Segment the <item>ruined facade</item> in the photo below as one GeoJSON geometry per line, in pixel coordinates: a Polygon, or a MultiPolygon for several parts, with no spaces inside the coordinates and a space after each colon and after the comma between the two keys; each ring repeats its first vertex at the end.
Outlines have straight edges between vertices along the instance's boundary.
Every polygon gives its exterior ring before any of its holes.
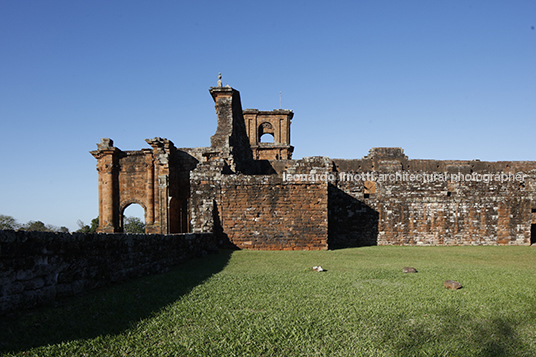
{"type": "Polygon", "coordinates": [[[290,128],[293,112],[289,110],[260,111],[255,109],[242,109],[239,91],[219,84],[209,89],[215,103],[218,125],[209,147],[193,148],[177,148],[170,140],[161,138],[147,139],[150,148],[134,151],[123,151],[113,146],[112,139],[103,139],[91,153],[96,158],[99,175],[99,232],[115,233],[122,231],[123,211],[134,202],[144,208],[147,233],[213,232],[229,243],[239,248],[254,249],[326,249],[330,247],[401,244],[406,245],[429,245],[486,244],[525,245],[533,243],[536,224],[536,162],[484,162],[477,160],[411,160],[398,148],[373,148],[364,158],[351,160],[314,157],[293,160],[290,142],[290,128]],[[273,138],[271,142],[263,141],[266,136],[273,138]]]}

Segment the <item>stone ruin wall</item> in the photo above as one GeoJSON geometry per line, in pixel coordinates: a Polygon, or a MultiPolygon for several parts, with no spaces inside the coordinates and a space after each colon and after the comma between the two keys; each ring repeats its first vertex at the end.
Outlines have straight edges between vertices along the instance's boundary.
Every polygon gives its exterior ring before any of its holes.
{"type": "Polygon", "coordinates": [[[254,249],[293,250],[315,250],[328,248],[327,240],[328,224],[326,184],[296,183],[283,183],[278,179],[268,178],[252,178],[245,180],[225,180],[222,186],[222,197],[220,217],[223,230],[234,244],[241,248],[254,249]]]}
{"type": "Polygon", "coordinates": [[[484,162],[477,160],[409,160],[400,148],[373,148],[365,158],[353,160],[318,158],[307,158],[302,160],[270,161],[279,176],[291,174],[306,174],[309,179],[312,173],[324,173],[332,178],[328,183],[328,243],[331,248],[340,247],[374,245],[526,245],[534,243],[534,229],[536,222],[535,190],[536,186],[536,162],[484,162]],[[478,174],[508,177],[506,182],[465,181],[465,176],[478,174]],[[426,182],[408,179],[422,174],[437,175],[436,179],[426,182]],[[322,168],[311,169],[307,161],[326,161],[322,168]],[[362,177],[365,172],[376,179],[368,181],[362,177]],[[357,181],[348,178],[357,174],[361,175],[357,181]],[[382,180],[388,175],[395,180],[382,180]]]}
{"type": "Polygon", "coordinates": [[[193,226],[203,231],[213,231],[223,236],[234,246],[241,249],[294,250],[312,250],[327,249],[327,217],[327,183],[289,183],[274,175],[243,176],[223,175],[215,181],[204,177],[196,176],[192,185],[192,213],[193,226]]]}
{"type": "Polygon", "coordinates": [[[3,312],[18,307],[33,306],[121,279],[162,270],[200,252],[224,243],[243,249],[309,250],[372,245],[527,245],[536,243],[536,161],[483,162],[478,160],[409,160],[401,148],[373,148],[364,158],[351,160],[314,157],[291,160],[290,123],[294,113],[287,110],[261,111],[250,109],[242,111],[239,93],[231,87],[211,87],[218,119],[218,127],[209,147],[177,149],[169,139],[155,138],[146,140],[151,147],[137,151],[123,151],[113,146],[112,139],[104,139],[91,154],[97,159],[100,233],[120,233],[124,209],[135,202],[144,208],[147,234],[134,237],[120,234],[70,235],[51,233],[0,231],[0,247],[2,271],[0,275],[0,304],[3,312]],[[450,179],[417,180],[407,178],[422,175],[523,175],[522,180],[510,179],[504,182],[450,179]],[[312,180],[287,180],[288,176],[319,175],[330,179],[312,180]],[[374,179],[349,180],[340,175],[352,176],[373,173],[374,179]],[[260,134],[274,134],[275,143],[259,143],[260,134]],[[394,179],[380,180],[380,175],[393,175],[394,179]],[[193,232],[185,235],[166,234],[193,232]]]}
{"type": "MultiPolygon", "coordinates": [[[[211,87],[219,125],[211,140],[211,147],[178,149],[167,139],[156,138],[146,141],[154,148],[118,155],[114,166],[120,171],[114,184],[106,186],[106,176],[100,174],[101,210],[111,201],[122,211],[129,203],[136,202],[147,208],[148,232],[172,233],[189,231],[198,232],[213,232],[235,247],[253,249],[318,249],[370,245],[427,245],[482,244],[521,245],[535,243],[536,203],[534,195],[536,184],[536,162],[482,162],[478,160],[409,160],[401,148],[373,148],[364,158],[351,160],[316,157],[291,160],[290,122],[294,114],[286,109],[264,112],[253,109],[242,110],[238,92],[231,87],[211,87]],[[341,178],[340,174],[353,175],[365,173],[401,175],[438,174],[524,174],[524,181],[492,182],[457,181],[450,179],[427,181],[412,181],[407,179],[385,180],[372,179],[352,181],[341,178]],[[334,179],[319,181],[287,181],[285,175],[330,175],[334,179]],[[119,198],[108,199],[106,188],[119,185],[119,198]],[[274,136],[275,143],[259,143],[259,137],[266,133],[274,136]]],[[[104,146],[91,154],[99,159],[98,168],[106,166],[115,156],[107,154],[112,148],[104,146]]]]}
{"type": "Polygon", "coordinates": [[[97,168],[99,175],[99,213],[100,221],[99,232],[106,233],[122,233],[123,214],[125,209],[132,204],[139,204],[145,211],[146,232],[156,234],[188,233],[189,229],[188,224],[188,201],[190,194],[190,173],[200,161],[204,161],[210,148],[177,149],[171,141],[157,137],[145,141],[154,148],[134,151],[125,151],[113,146],[112,139],[102,139],[98,145],[98,149],[90,153],[98,159],[97,168]]]}
{"type": "Polygon", "coordinates": [[[192,234],[170,235],[146,234],[98,234],[9,231],[0,230],[0,314],[17,309],[31,308],[50,303],[57,299],[79,294],[86,291],[128,279],[145,275],[165,272],[174,266],[196,256],[202,256],[208,252],[217,250],[219,246],[214,234],[192,234]]]}
{"type": "MultiPolygon", "coordinates": [[[[373,214],[370,219],[377,220],[377,245],[400,245],[520,245],[531,244],[531,235],[534,193],[533,186],[536,162],[496,162],[462,161],[410,160],[406,158],[397,163],[393,162],[388,166],[383,166],[375,159],[353,160],[334,160],[336,168],[342,172],[366,172],[370,169],[380,173],[391,174],[396,172],[400,174],[415,175],[423,173],[448,176],[444,173],[459,175],[486,174],[499,175],[503,174],[514,175],[522,172],[525,176],[523,181],[512,180],[505,182],[494,182],[449,180],[425,182],[403,180],[380,182],[337,182],[337,188],[366,205],[373,214]]],[[[351,219],[344,222],[350,212],[341,212],[332,219],[344,227],[351,219]]],[[[351,235],[351,229],[347,229],[345,233],[351,235]]]]}

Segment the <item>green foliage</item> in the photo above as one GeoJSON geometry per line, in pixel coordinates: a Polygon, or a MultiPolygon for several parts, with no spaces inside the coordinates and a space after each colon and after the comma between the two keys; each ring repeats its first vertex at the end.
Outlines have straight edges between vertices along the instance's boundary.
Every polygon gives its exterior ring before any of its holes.
{"type": "Polygon", "coordinates": [[[19,224],[16,219],[10,216],[4,215],[0,215],[0,228],[5,230],[9,229],[14,230],[20,229],[21,230],[31,231],[52,232],[59,232],[68,233],[69,229],[63,226],[58,228],[58,227],[51,225],[47,225],[41,221],[30,221],[25,224],[19,224]]]}
{"type": "Polygon", "coordinates": [[[97,215],[97,217],[91,220],[90,232],[96,232],[97,229],[99,225],[99,218],[97,215]]]}
{"type": "Polygon", "coordinates": [[[14,230],[19,229],[20,225],[16,220],[16,219],[11,216],[4,215],[0,215],[0,230],[14,230]]]}
{"type": "Polygon", "coordinates": [[[65,227],[58,228],[58,227],[51,225],[47,225],[41,221],[29,221],[29,222],[25,224],[20,227],[21,230],[31,231],[48,232],[58,232],[62,231],[62,229],[67,231],[68,233],[68,229],[65,227]]]}
{"type": "Polygon", "coordinates": [[[140,218],[136,217],[129,216],[124,218],[124,233],[133,233],[137,234],[141,233],[145,233],[145,225],[143,221],[140,218]]]}
{"type": "Polygon", "coordinates": [[[35,310],[30,313],[0,318],[0,350],[18,355],[137,356],[536,356],[536,274],[536,249],[529,247],[368,247],[328,251],[234,251],[187,262],[169,273],[143,278],[65,301],[61,307],[35,310]],[[463,289],[455,291],[444,289],[443,282],[450,279],[462,282],[463,289]],[[402,274],[405,265],[417,268],[417,274],[402,274]],[[312,272],[311,267],[321,265],[326,272],[312,272]]]}
{"type": "Polygon", "coordinates": [[[80,233],[85,233],[96,232],[97,229],[99,225],[99,217],[97,217],[91,220],[91,226],[85,224],[83,221],[79,220],[77,222],[78,227],[79,225],[79,229],[75,232],[80,233]]]}
{"type": "Polygon", "coordinates": [[[48,229],[46,225],[43,222],[39,221],[30,221],[22,227],[24,228],[22,229],[29,231],[38,231],[43,232],[48,231],[48,229]]]}

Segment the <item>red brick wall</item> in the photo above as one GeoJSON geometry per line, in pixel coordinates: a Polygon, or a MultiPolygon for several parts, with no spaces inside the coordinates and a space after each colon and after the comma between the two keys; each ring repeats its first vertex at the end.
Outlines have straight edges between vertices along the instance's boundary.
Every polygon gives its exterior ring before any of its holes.
{"type": "Polygon", "coordinates": [[[284,183],[265,176],[254,177],[230,178],[223,182],[221,200],[218,207],[223,231],[234,245],[242,249],[301,250],[316,250],[327,249],[327,183],[284,183]]]}
{"type": "Polygon", "coordinates": [[[146,167],[146,158],[144,152],[140,151],[136,151],[132,152],[125,152],[128,154],[119,159],[120,165],[118,174],[119,198],[119,203],[121,212],[125,208],[132,203],[137,203],[143,206],[144,210],[148,206],[147,197],[147,191],[148,173],[146,167]]]}

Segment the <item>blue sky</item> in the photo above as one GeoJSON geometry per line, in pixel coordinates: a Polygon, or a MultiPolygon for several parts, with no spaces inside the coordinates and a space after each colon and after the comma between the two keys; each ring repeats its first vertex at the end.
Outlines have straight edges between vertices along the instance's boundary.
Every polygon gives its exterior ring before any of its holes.
{"type": "Polygon", "coordinates": [[[157,136],[169,138],[178,147],[208,146],[216,127],[216,117],[208,88],[215,85],[220,71],[224,81],[241,92],[243,108],[278,109],[281,91],[283,108],[294,110],[291,142],[295,147],[294,158],[321,155],[336,158],[361,158],[370,148],[381,146],[402,147],[411,159],[536,160],[533,144],[536,127],[536,4],[534,0],[492,1],[466,0],[268,1],[108,1],[0,0],[0,117],[2,141],[0,187],[0,214],[14,216],[21,224],[33,219],[75,230],[78,218],[88,223],[98,212],[96,160],[88,153],[102,137],[110,137],[122,150],[135,150],[148,147],[144,139],[157,136]]]}

